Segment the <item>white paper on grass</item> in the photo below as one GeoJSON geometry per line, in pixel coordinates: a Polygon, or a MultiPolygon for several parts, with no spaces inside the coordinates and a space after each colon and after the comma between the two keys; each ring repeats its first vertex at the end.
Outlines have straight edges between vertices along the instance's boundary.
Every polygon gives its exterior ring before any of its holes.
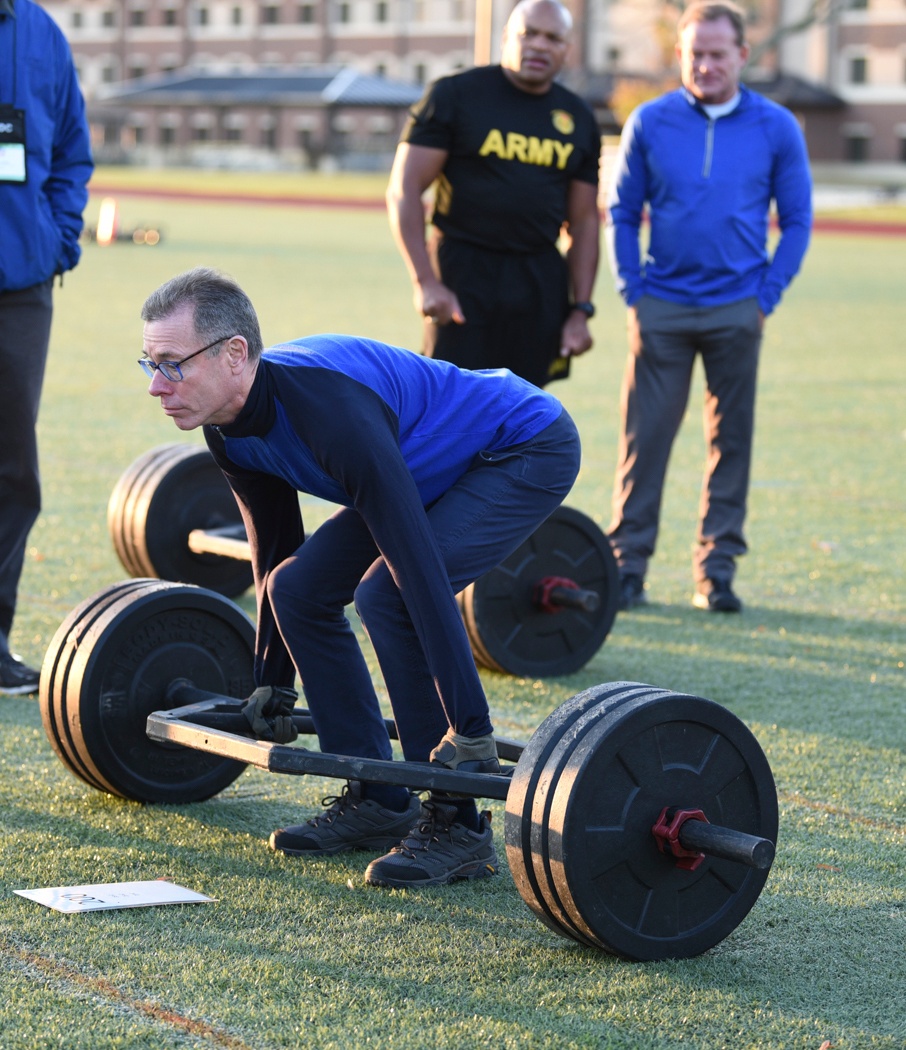
{"type": "Polygon", "coordinates": [[[14,890],[16,894],[58,911],[68,913],[102,910],[122,909],[184,903],[209,903],[217,900],[166,880],[161,880],[100,884],[26,890],[14,890]]]}

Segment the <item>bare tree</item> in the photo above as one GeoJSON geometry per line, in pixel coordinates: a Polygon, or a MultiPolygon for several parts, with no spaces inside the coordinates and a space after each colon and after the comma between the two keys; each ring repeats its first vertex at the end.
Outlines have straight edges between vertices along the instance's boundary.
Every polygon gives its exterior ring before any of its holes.
{"type": "Polygon", "coordinates": [[[767,37],[753,45],[749,59],[749,65],[755,65],[763,54],[777,48],[782,41],[789,37],[805,31],[815,25],[819,25],[834,21],[843,10],[855,6],[852,0],[809,0],[799,16],[788,22],[781,21],[767,37]]]}

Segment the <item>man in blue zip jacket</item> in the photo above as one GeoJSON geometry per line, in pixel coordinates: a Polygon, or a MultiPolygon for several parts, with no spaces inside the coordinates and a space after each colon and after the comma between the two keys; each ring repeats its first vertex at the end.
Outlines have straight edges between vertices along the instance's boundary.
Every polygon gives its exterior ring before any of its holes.
{"type": "Polygon", "coordinates": [[[743,530],[750,474],[757,368],[763,325],[801,265],[811,231],[811,179],[803,136],[792,113],[739,84],[748,53],[743,12],[732,3],[707,1],[689,6],[679,20],[677,49],[683,87],[637,108],[625,125],[608,201],[607,244],[616,284],[628,307],[629,354],[621,398],[622,424],[610,535],[621,572],[621,607],[627,609],[644,602],[646,566],[655,549],[664,480],[672,445],[686,409],[695,356],[701,354],[705,375],[704,427],[708,449],[693,559],[694,605],[710,611],[739,612],[742,604],[732,588],[736,558],[747,551],[743,530]],[[772,258],[767,253],[768,218],[774,200],[781,234],[772,258]],[[644,256],[640,250],[640,225],[647,204],[651,234],[644,256]]]}
{"type": "Polygon", "coordinates": [[[83,210],[88,199],[87,184],[93,170],[85,110],[69,46],[51,16],[30,0],[0,0],[0,388],[4,400],[0,412],[0,693],[21,694],[37,690],[40,675],[8,648],[28,535],[40,511],[41,498],[36,425],[51,328],[53,278],[73,268],[79,260],[83,210]]]}
{"type": "MultiPolygon", "coordinates": [[[[368,667],[344,610],[353,602],[378,658],[405,759],[484,773],[499,770],[489,711],[454,595],[507,557],[557,508],[578,475],[580,448],[575,425],[555,398],[505,370],[471,372],[366,338],[319,334],[265,349],[251,301],[231,278],[201,267],[171,279],[144,303],[144,371],[152,378],[149,390],[181,431],[203,427],[208,446],[236,496],[251,547],[257,602],[256,689],[244,709],[254,732],[264,738],[291,740],[294,679],[298,673],[323,751],[388,761],[392,749],[368,667]],[[340,509],[306,538],[297,495],[301,490],[337,504],[340,509]]],[[[368,866],[366,882],[394,886],[430,885],[493,875],[498,866],[487,813],[479,815],[474,800],[435,793],[422,805],[404,787],[351,780],[319,816],[271,835],[271,847],[283,854],[314,857],[352,849],[391,850],[368,866]]]]}

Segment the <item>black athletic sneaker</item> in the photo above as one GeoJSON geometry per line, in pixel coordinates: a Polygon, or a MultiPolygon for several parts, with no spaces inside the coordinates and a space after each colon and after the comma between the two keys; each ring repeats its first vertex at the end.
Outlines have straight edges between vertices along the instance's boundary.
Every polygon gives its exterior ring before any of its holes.
{"type": "Polygon", "coordinates": [[[418,821],[407,836],[386,855],[371,862],[365,872],[365,881],[371,885],[397,887],[441,885],[460,880],[488,877],[497,873],[499,864],[493,842],[489,812],[483,812],[480,817],[481,830],[476,832],[455,821],[458,807],[433,801],[423,802],[418,821]]]}
{"type": "Polygon", "coordinates": [[[27,694],[37,692],[40,680],[40,672],[26,665],[17,654],[6,652],[0,655],[0,693],[11,695],[27,694]]]}
{"type": "Polygon", "coordinates": [[[326,811],[310,819],[304,824],[276,830],[270,835],[269,844],[272,849],[289,855],[316,856],[330,855],[349,850],[364,849],[381,852],[400,842],[410,829],[419,811],[420,801],[416,795],[411,796],[409,808],[401,812],[388,809],[362,796],[362,784],[352,779],[345,785],[341,795],[323,799],[322,804],[327,807],[326,811]]]}
{"type": "Polygon", "coordinates": [[[742,610],[742,602],[732,590],[731,581],[726,579],[708,578],[698,583],[696,593],[693,598],[693,603],[696,607],[707,611],[736,613],[742,610]]]}
{"type": "Polygon", "coordinates": [[[644,579],[641,575],[628,573],[620,577],[620,588],[618,608],[624,611],[647,603],[647,596],[644,589],[644,579]]]}

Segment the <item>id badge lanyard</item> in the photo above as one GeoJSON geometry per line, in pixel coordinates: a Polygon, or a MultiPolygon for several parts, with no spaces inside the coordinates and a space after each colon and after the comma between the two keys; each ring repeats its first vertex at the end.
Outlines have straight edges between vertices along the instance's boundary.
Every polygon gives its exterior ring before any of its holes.
{"type": "Polygon", "coordinates": [[[0,182],[24,184],[27,180],[25,122],[25,111],[15,107],[17,76],[16,56],[17,48],[17,24],[14,17],[12,17],[13,46],[12,51],[13,95],[13,104],[0,103],[0,182]]]}
{"type": "Polygon", "coordinates": [[[7,104],[0,104],[0,182],[25,183],[27,178],[26,165],[25,130],[25,112],[7,104]]]}

